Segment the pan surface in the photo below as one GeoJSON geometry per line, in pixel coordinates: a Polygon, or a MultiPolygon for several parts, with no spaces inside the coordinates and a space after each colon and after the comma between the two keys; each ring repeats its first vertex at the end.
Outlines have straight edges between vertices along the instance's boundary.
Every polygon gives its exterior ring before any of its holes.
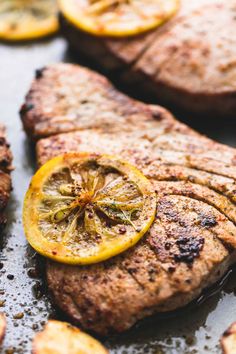
{"type": "MultiPolygon", "coordinates": [[[[15,170],[12,175],[14,188],[7,212],[8,220],[8,225],[0,239],[0,312],[5,312],[8,324],[6,337],[0,353],[22,353],[26,354],[31,352],[31,339],[36,331],[42,327],[49,316],[64,319],[61,313],[55,310],[49,299],[44,280],[44,269],[42,260],[32,250],[27,244],[24,235],[21,222],[22,204],[23,198],[31,177],[35,170],[34,148],[28,141],[23,131],[18,114],[19,108],[22,103],[34,74],[35,69],[56,61],[74,61],[66,52],[66,45],[63,39],[57,38],[35,44],[21,45],[0,45],[0,121],[6,124],[13,153],[15,170]]],[[[188,353],[219,353],[219,339],[224,330],[236,319],[236,271],[231,271],[220,292],[215,293],[201,304],[190,306],[171,317],[161,318],[154,317],[144,321],[127,333],[107,339],[103,341],[112,354],[144,353],[157,354],[165,353],[169,354],[188,353]]],[[[211,120],[187,119],[189,115],[184,120],[190,125],[202,132],[219,141],[236,147],[236,119],[211,120]]],[[[177,114],[180,119],[184,116],[177,114]]]]}

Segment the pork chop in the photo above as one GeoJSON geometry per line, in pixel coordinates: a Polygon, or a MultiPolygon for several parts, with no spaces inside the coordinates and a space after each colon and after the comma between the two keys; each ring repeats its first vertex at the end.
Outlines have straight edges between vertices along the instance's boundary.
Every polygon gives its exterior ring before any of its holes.
{"type": "Polygon", "coordinates": [[[31,138],[35,139],[60,133],[92,128],[98,128],[107,131],[119,132],[122,129],[128,131],[135,129],[137,121],[139,124],[138,129],[152,128],[153,118],[162,120],[162,115],[169,116],[169,120],[165,119],[167,125],[174,124],[170,114],[166,110],[159,106],[151,108],[143,103],[135,101],[131,106],[129,98],[121,93],[117,92],[114,88],[104,77],[84,68],[83,70],[73,65],[58,64],[48,68],[44,68],[36,71],[36,77],[32,85],[20,112],[25,130],[31,138]]]}
{"type": "Polygon", "coordinates": [[[5,132],[5,128],[0,123],[0,231],[4,225],[6,221],[6,219],[4,215],[4,210],[7,204],[10,195],[11,187],[11,181],[10,174],[9,174],[12,168],[11,164],[12,160],[12,156],[9,147],[9,145],[6,140],[5,132]]]}
{"type": "Polygon", "coordinates": [[[38,141],[36,147],[39,166],[54,156],[68,151],[83,151],[115,154],[130,162],[140,169],[154,184],[157,195],[157,212],[155,221],[149,231],[136,246],[122,254],[102,263],[81,267],[75,267],[47,261],[47,279],[49,288],[57,305],[75,322],[100,334],[127,330],[140,319],[157,312],[171,311],[185,305],[200,295],[203,290],[220,279],[236,258],[236,150],[217,143],[195,132],[179,122],[168,112],[160,107],[147,105],[135,101],[119,93],[101,76],[86,69],[68,64],[59,64],[44,69],[43,76],[35,80],[24,105],[33,104],[33,108],[22,113],[23,122],[29,134],[36,138],[51,135],[38,141]],[[90,108],[84,109],[85,92],[95,84],[94,94],[86,96],[90,108]],[[59,115],[64,118],[62,127],[54,118],[59,115]],[[44,124],[44,135],[39,128],[39,122],[44,124]],[[59,129],[65,133],[55,134],[59,129]],[[73,129],[68,129],[72,121],[73,129]],[[72,120],[69,111],[74,113],[72,120]],[[57,93],[63,91],[63,96],[57,93]]]}
{"type": "Polygon", "coordinates": [[[236,108],[236,38],[231,34],[236,32],[236,5],[234,0],[225,1],[221,0],[206,0],[196,1],[182,0],[180,12],[170,21],[156,30],[144,35],[127,39],[103,39],[83,33],[75,29],[63,18],[62,25],[65,35],[73,49],[80,54],[85,55],[102,68],[135,90],[139,90],[142,95],[151,95],[155,102],[201,114],[222,115],[234,116],[236,108]]]}

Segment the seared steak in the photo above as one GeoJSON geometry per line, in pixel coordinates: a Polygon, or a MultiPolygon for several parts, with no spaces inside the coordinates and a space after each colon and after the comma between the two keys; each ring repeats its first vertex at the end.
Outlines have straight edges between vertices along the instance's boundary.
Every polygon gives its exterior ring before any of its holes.
{"type": "Polygon", "coordinates": [[[32,88],[24,106],[33,105],[30,110],[24,109],[22,113],[23,122],[29,134],[35,138],[52,135],[37,141],[37,154],[39,166],[55,155],[70,151],[86,151],[115,154],[137,166],[154,184],[158,199],[156,219],[150,230],[136,246],[126,252],[103,263],[84,267],[74,267],[47,261],[47,274],[48,284],[56,303],[73,320],[87,329],[93,330],[101,334],[106,334],[111,331],[124,331],[145,316],[160,312],[170,311],[183,306],[198,296],[202,290],[217,281],[235,260],[236,254],[236,150],[217,143],[197,133],[175,120],[172,115],[160,107],[147,105],[137,102],[119,93],[101,76],[81,67],[65,64],[58,64],[44,70],[43,75],[34,81],[32,88]],[[60,130],[64,134],[54,134],[60,130]]]}
{"type": "Polygon", "coordinates": [[[236,32],[236,5],[235,0],[206,0],[196,1],[182,0],[180,12],[170,21],[160,28],[150,33],[138,37],[126,39],[102,39],[77,31],[62,18],[62,24],[65,34],[71,45],[78,53],[82,53],[89,57],[101,67],[135,89],[146,95],[148,93],[158,102],[186,109],[191,112],[234,116],[236,109],[236,38],[231,34],[236,32]]]}
{"type": "Polygon", "coordinates": [[[0,124],[0,231],[2,227],[5,224],[6,220],[4,215],[3,212],[6,206],[10,195],[11,185],[11,179],[9,174],[12,168],[11,166],[12,158],[11,151],[10,153],[9,145],[6,140],[5,131],[4,127],[0,124]]]}
{"type": "Polygon", "coordinates": [[[135,129],[135,125],[138,120],[140,129],[152,127],[153,122],[153,118],[162,119],[162,115],[170,115],[166,110],[161,107],[155,107],[151,108],[143,103],[135,102],[131,105],[128,97],[116,91],[112,85],[103,77],[92,72],[84,68],[83,70],[73,65],[58,64],[49,68],[44,68],[36,72],[36,77],[26,98],[26,102],[21,109],[21,114],[24,126],[29,136],[35,139],[60,133],[84,129],[93,128],[103,129],[107,131],[119,132],[121,129],[129,131],[135,129]]]}

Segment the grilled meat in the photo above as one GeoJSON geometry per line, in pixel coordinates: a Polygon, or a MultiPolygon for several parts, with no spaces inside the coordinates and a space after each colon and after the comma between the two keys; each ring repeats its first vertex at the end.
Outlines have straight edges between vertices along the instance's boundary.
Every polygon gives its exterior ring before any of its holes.
{"type": "Polygon", "coordinates": [[[197,133],[175,120],[173,116],[162,108],[139,103],[117,92],[107,81],[99,75],[81,67],[65,64],[60,64],[45,69],[42,77],[36,80],[26,100],[34,103],[34,108],[21,116],[29,134],[35,138],[52,134],[52,136],[41,139],[37,142],[37,154],[39,166],[55,155],[70,151],[83,151],[115,154],[137,166],[154,184],[158,199],[156,219],[150,230],[136,246],[124,253],[105,262],[91,266],[77,267],[69,266],[47,261],[47,274],[48,284],[57,305],[76,322],[88,329],[104,334],[114,331],[120,332],[129,328],[140,319],[157,312],[171,311],[185,305],[195,298],[206,288],[218,280],[235,260],[236,254],[236,153],[235,149],[219,144],[197,133]],[[85,110],[82,101],[88,86],[90,94],[85,99],[90,103],[85,110]],[[54,118],[59,113],[62,118],[64,113],[64,125],[60,125],[54,118]],[[44,122],[44,135],[39,128],[39,122],[44,122]],[[69,110],[74,113],[74,119],[68,114],[69,110]],[[47,107],[52,109],[47,117],[47,107]],[[47,100],[54,103],[49,107],[47,100]],[[73,122],[73,130],[68,128],[73,122]],[[63,98],[58,92],[64,92],[63,98]],[[59,130],[64,134],[55,134],[59,130]],[[44,87],[51,87],[46,92],[44,87]],[[96,87],[92,90],[93,82],[96,87]],[[63,111],[62,106],[68,108],[63,111]]]}
{"type": "Polygon", "coordinates": [[[4,127],[0,124],[0,230],[4,224],[5,224],[6,220],[3,212],[7,204],[10,195],[11,187],[11,179],[9,174],[12,168],[11,164],[12,160],[12,156],[9,147],[9,145],[6,140],[5,131],[4,127]]]}
{"type": "Polygon", "coordinates": [[[236,40],[232,35],[236,30],[236,5],[234,0],[225,1],[221,0],[206,0],[196,1],[182,0],[180,13],[163,26],[152,32],[138,37],[126,39],[102,39],[80,32],[62,18],[62,24],[65,34],[71,45],[76,51],[85,55],[107,72],[120,79],[126,84],[146,95],[148,93],[158,102],[184,109],[198,114],[225,115],[234,116],[236,108],[236,82],[235,78],[236,70],[236,40]]]}
{"type": "Polygon", "coordinates": [[[4,172],[9,173],[12,169],[11,163],[12,161],[12,156],[11,152],[9,148],[10,147],[6,139],[5,130],[4,126],[0,124],[0,170],[4,172]]]}
{"type": "Polygon", "coordinates": [[[21,109],[21,115],[24,127],[29,136],[35,139],[60,133],[91,128],[98,128],[107,131],[119,132],[122,129],[128,131],[134,129],[136,122],[139,121],[139,129],[152,128],[153,118],[161,120],[163,115],[169,115],[171,125],[171,116],[166,110],[161,107],[151,107],[139,102],[133,102],[132,106],[128,97],[116,91],[112,85],[103,77],[92,72],[86,69],[82,70],[73,65],[58,64],[49,68],[44,68],[36,72],[36,77],[21,109]]]}

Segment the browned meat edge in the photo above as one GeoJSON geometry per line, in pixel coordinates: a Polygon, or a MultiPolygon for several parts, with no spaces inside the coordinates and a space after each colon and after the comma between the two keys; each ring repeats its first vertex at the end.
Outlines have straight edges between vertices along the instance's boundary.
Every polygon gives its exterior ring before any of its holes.
{"type": "Polygon", "coordinates": [[[10,149],[10,147],[6,139],[5,130],[5,129],[0,123],[0,231],[6,222],[6,219],[4,214],[4,210],[8,202],[10,194],[11,188],[11,182],[10,173],[12,169],[12,155],[10,149]]]}

